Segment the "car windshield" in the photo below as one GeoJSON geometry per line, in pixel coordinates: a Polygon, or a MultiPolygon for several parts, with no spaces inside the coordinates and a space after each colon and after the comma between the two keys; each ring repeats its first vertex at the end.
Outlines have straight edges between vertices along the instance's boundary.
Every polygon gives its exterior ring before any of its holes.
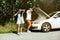
{"type": "Polygon", "coordinates": [[[60,13],[55,14],[53,17],[57,17],[56,18],[60,17],[60,13]]]}
{"type": "Polygon", "coordinates": [[[57,16],[60,17],[60,13],[58,13],[57,16]]]}
{"type": "Polygon", "coordinates": [[[58,12],[56,11],[57,12],[50,13],[49,16],[51,17],[58,12]]]}

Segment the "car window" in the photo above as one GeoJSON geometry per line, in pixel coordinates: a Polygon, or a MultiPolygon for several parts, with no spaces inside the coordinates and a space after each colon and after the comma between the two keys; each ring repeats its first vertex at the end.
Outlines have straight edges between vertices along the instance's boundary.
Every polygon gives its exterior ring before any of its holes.
{"type": "Polygon", "coordinates": [[[60,17],[60,13],[58,13],[57,16],[60,17]]]}

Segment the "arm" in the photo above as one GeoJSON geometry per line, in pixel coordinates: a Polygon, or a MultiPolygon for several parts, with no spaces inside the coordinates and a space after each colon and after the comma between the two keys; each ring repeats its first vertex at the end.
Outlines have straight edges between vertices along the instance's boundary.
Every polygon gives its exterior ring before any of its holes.
{"type": "Polygon", "coordinates": [[[15,16],[19,13],[17,12],[17,13],[13,15],[15,16]]]}
{"type": "Polygon", "coordinates": [[[18,13],[19,11],[19,10],[18,9],[17,13],[14,14],[15,17],[18,13]]]}

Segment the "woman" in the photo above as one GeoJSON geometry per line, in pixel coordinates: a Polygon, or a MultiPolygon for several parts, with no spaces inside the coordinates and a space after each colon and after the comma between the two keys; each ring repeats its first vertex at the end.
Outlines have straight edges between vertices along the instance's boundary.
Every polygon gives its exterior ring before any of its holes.
{"type": "Polygon", "coordinates": [[[24,23],[23,13],[26,11],[23,9],[19,9],[18,12],[13,16],[17,16],[15,15],[19,16],[17,18],[18,29],[18,33],[17,34],[22,34],[22,27],[24,23]],[[21,33],[19,33],[19,32],[20,32],[21,33]]]}
{"type": "Polygon", "coordinates": [[[31,12],[33,11],[32,8],[29,8],[26,13],[27,13],[26,22],[28,27],[27,28],[27,32],[31,32],[29,30],[31,26],[31,12]]]}

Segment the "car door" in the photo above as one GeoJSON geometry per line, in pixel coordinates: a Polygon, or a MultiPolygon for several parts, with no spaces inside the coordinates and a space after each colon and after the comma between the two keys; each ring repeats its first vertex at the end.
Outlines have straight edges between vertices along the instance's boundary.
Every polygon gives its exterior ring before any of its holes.
{"type": "Polygon", "coordinates": [[[52,16],[50,21],[51,23],[53,28],[60,28],[59,25],[60,25],[60,21],[58,15],[59,14],[55,14],[53,17],[52,16]]]}
{"type": "Polygon", "coordinates": [[[58,17],[56,18],[57,22],[57,27],[60,28],[60,13],[57,14],[58,17]]]}
{"type": "Polygon", "coordinates": [[[50,20],[50,22],[52,26],[52,28],[58,28],[57,25],[58,27],[58,23],[56,18],[52,17],[50,20]]]}

